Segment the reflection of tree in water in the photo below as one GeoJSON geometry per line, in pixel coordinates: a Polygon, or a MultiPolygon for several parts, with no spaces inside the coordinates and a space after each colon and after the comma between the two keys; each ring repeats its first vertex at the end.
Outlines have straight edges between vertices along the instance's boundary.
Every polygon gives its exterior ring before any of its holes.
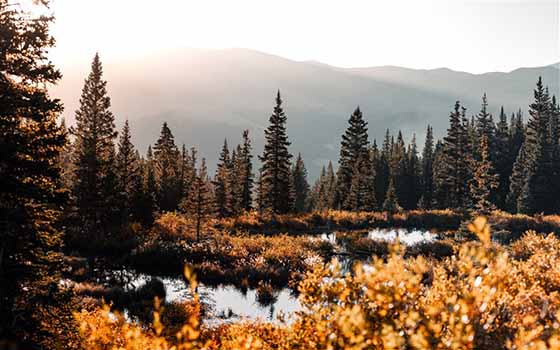
{"type": "Polygon", "coordinates": [[[274,319],[275,305],[273,302],[270,306],[269,311],[269,320],[273,320],[274,319]]]}

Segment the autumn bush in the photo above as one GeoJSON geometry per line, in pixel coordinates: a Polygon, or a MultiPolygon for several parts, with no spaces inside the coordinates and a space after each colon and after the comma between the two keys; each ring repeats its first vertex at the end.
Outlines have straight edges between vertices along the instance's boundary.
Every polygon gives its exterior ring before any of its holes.
{"type": "Polygon", "coordinates": [[[274,233],[278,232],[303,233],[323,232],[327,230],[356,230],[374,228],[392,227],[447,230],[457,229],[465,218],[464,214],[448,210],[416,210],[400,213],[391,214],[383,212],[357,212],[328,210],[326,211],[302,214],[276,215],[265,214],[261,215],[257,212],[244,213],[234,218],[226,218],[216,222],[219,228],[236,231],[261,232],[274,233]]]}
{"type": "MultiPolygon", "coordinates": [[[[313,271],[307,272],[299,287],[302,310],[296,314],[290,323],[242,322],[212,327],[201,327],[200,317],[194,313],[173,337],[165,336],[159,313],[155,313],[154,324],[148,329],[111,315],[107,309],[80,312],[75,316],[82,325],[82,333],[88,349],[361,349],[560,349],[560,252],[557,248],[560,243],[555,236],[539,236],[531,232],[510,248],[491,242],[490,229],[485,219],[478,219],[469,227],[480,240],[462,244],[455,254],[433,265],[422,256],[406,258],[403,246],[391,246],[385,259],[374,257],[369,264],[356,264],[353,273],[343,272],[339,263],[335,260],[330,264],[317,264],[313,271]]],[[[193,291],[196,285],[191,274],[187,273],[193,291]]]]}

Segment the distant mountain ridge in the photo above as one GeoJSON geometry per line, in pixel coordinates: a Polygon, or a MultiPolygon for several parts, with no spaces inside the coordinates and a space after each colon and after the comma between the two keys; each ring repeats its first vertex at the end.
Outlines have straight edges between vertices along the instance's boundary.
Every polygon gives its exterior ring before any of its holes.
{"type": "MultiPolygon", "coordinates": [[[[358,68],[341,68],[310,61],[299,62],[252,50],[240,49],[211,50],[203,49],[184,49],[167,51],[123,62],[103,61],[113,111],[119,127],[128,118],[131,124],[135,143],[142,152],[157,139],[163,120],[168,122],[178,143],[198,147],[211,166],[215,163],[224,137],[232,146],[240,141],[242,129],[250,129],[256,155],[262,152],[263,137],[262,132],[270,116],[276,91],[281,91],[288,120],[288,131],[294,155],[301,151],[312,179],[328,160],[337,161],[340,137],[346,127],[348,116],[359,105],[369,123],[370,140],[380,140],[387,128],[396,133],[401,128],[407,140],[416,132],[419,149],[423,145],[426,126],[431,123],[438,138],[446,131],[449,113],[457,99],[463,102],[469,115],[478,113],[482,93],[487,92],[491,112],[495,115],[502,104],[509,114],[520,108],[526,112],[537,79],[541,75],[552,93],[558,95],[560,75],[559,64],[532,68],[520,68],[508,73],[473,74],[446,69],[420,70],[390,66],[358,68]]],[[[89,71],[89,64],[78,67],[62,67],[64,78],[58,86],[52,89],[53,95],[62,99],[66,107],[64,114],[71,125],[84,79],[89,71]]]]}

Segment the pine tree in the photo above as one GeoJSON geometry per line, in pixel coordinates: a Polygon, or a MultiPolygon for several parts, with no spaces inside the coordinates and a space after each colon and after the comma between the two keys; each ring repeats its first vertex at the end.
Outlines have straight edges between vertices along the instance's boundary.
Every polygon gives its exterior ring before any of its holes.
{"type": "Polygon", "coordinates": [[[514,155],[510,147],[510,132],[506,115],[503,106],[500,111],[499,121],[497,123],[495,135],[494,156],[490,158],[495,165],[496,171],[499,177],[499,183],[494,195],[493,199],[499,209],[505,209],[506,198],[509,191],[510,183],[509,181],[516,155],[514,155]]]}
{"type": "Polygon", "coordinates": [[[204,223],[215,214],[214,200],[212,190],[211,183],[208,179],[206,164],[205,159],[203,158],[195,179],[192,184],[189,197],[181,203],[181,210],[194,219],[195,223],[196,237],[197,241],[200,241],[201,235],[201,230],[204,223]]]}
{"type": "Polygon", "coordinates": [[[252,164],[252,147],[251,142],[249,136],[249,130],[244,130],[242,135],[243,141],[239,158],[240,160],[240,167],[238,175],[239,177],[242,189],[241,198],[241,208],[246,211],[250,211],[252,208],[252,204],[253,178],[254,178],[252,164]]]}
{"type": "Polygon", "coordinates": [[[196,150],[192,147],[189,152],[184,144],[182,146],[180,159],[179,164],[179,181],[180,193],[181,201],[188,197],[189,191],[196,174],[196,150]]]}
{"type": "Polygon", "coordinates": [[[391,213],[395,213],[401,211],[402,209],[399,204],[394,184],[392,179],[390,179],[388,188],[385,201],[384,201],[382,209],[386,212],[391,213]]]}
{"type": "MultiPolygon", "coordinates": [[[[421,168],[420,161],[418,158],[418,154],[415,135],[414,135],[407,149],[401,166],[402,170],[401,178],[401,195],[399,196],[400,202],[404,209],[410,210],[416,208],[421,195],[421,168]]],[[[399,192],[397,192],[398,196],[399,192]]]]}
{"type": "Polygon", "coordinates": [[[339,166],[337,176],[337,194],[336,203],[346,209],[350,208],[345,207],[346,197],[350,190],[353,174],[358,158],[368,155],[368,134],[367,123],[363,118],[362,114],[358,106],[348,120],[349,125],[342,137],[339,162],[339,166]]]}
{"type": "Polygon", "coordinates": [[[480,152],[481,161],[477,162],[474,174],[474,180],[470,186],[471,196],[473,200],[475,213],[482,215],[488,215],[491,211],[495,209],[495,205],[491,201],[491,191],[498,187],[498,175],[494,173],[494,168],[489,157],[489,148],[487,135],[483,134],[481,137],[480,152]]]}
{"type": "Polygon", "coordinates": [[[371,164],[369,155],[361,155],[355,165],[353,172],[352,181],[349,193],[346,197],[346,201],[344,207],[354,211],[372,211],[378,208],[375,194],[373,169],[371,164]]]}
{"type": "Polygon", "coordinates": [[[444,146],[442,141],[438,140],[435,147],[434,154],[434,161],[432,169],[433,175],[433,181],[432,181],[434,188],[433,195],[433,199],[431,205],[432,208],[442,209],[446,208],[448,201],[448,197],[447,189],[448,191],[447,174],[448,170],[446,167],[445,161],[444,146]]]}
{"type": "Polygon", "coordinates": [[[269,120],[269,125],[265,131],[265,143],[263,155],[259,158],[262,163],[261,174],[260,194],[263,207],[270,210],[275,213],[282,214],[289,212],[292,206],[290,192],[290,160],[292,156],[288,150],[290,143],[287,136],[286,129],[287,118],[282,107],[282,101],[279,90],[276,97],[276,105],[269,120]]]}
{"type": "MultiPolygon", "coordinates": [[[[59,161],[66,139],[65,131],[57,122],[57,118],[62,109],[60,101],[50,97],[46,87],[59,81],[61,74],[47,58],[48,49],[53,46],[54,40],[49,34],[49,26],[54,18],[27,13],[16,3],[0,0],[0,138],[0,338],[5,346],[25,349],[44,348],[65,348],[68,343],[78,339],[70,337],[69,329],[74,323],[70,310],[71,304],[67,299],[63,299],[59,288],[62,236],[56,226],[67,197],[61,183],[59,161]]],[[[48,1],[42,1],[37,5],[42,7],[48,5],[48,1]]]]}
{"type": "Polygon", "coordinates": [[[450,115],[450,125],[444,140],[442,157],[437,174],[437,185],[439,193],[438,200],[443,201],[439,203],[440,207],[458,208],[463,207],[469,202],[469,180],[471,177],[472,150],[466,128],[468,122],[465,116],[465,109],[461,107],[457,100],[454,110],[450,115]]]}
{"type": "Polygon", "coordinates": [[[115,146],[114,141],[117,136],[114,123],[114,117],[109,109],[111,104],[106,89],[107,82],[103,80],[103,71],[101,62],[98,54],[96,54],[91,65],[91,71],[85,82],[80,100],[80,108],[75,112],[76,118],[76,127],[71,130],[75,138],[75,183],[73,191],[79,215],[82,222],[81,227],[86,233],[104,233],[114,224],[117,201],[113,186],[116,179],[114,172],[115,146]]]}
{"type": "Polygon", "coordinates": [[[391,175],[390,170],[389,163],[391,159],[391,146],[390,144],[391,140],[389,131],[387,128],[380,155],[376,160],[374,166],[376,177],[375,175],[375,180],[376,198],[383,200],[385,199],[391,175]]]}
{"type": "Polygon", "coordinates": [[[431,126],[427,126],[427,130],[425,143],[422,154],[421,169],[421,180],[422,196],[421,194],[422,208],[425,209],[431,209],[433,205],[434,196],[433,195],[434,191],[433,176],[433,167],[435,155],[434,146],[433,130],[431,126]]]}
{"type": "Polygon", "coordinates": [[[294,197],[294,203],[293,208],[294,212],[298,213],[302,213],[307,211],[308,198],[309,192],[309,184],[307,180],[307,171],[304,163],[300,153],[299,153],[294,164],[292,168],[292,182],[294,197]]]}
{"type": "MultiPolygon", "coordinates": [[[[481,109],[477,117],[476,122],[476,133],[477,139],[472,141],[474,141],[474,145],[480,145],[483,135],[488,139],[489,150],[494,148],[495,126],[493,121],[492,116],[487,110],[488,105],[486,92],[483,94],[482,100],[481,109]]],[[[476,151],[475,152],[477,159],[481,158],[480,156],[481,150],[475,147],[476,151]]]]}
{"type": "MultiPolygon", "coordinates": [[[[550,107],[551,103],[550,98],[543,86],[541,77],[539,78],[536,89],[534,91],[534,101],[530,106],[529,113],[531,117],[528,121],[526,135],[523,146],[525,154],[523,158],[518,157],[515,163],[522,161],[524,163],[514,165],[514,169],[524,168],[525,170],[522,189],[517,200],[517,209],[522,212],[531,214],[541,212],[551,212],[556,206],[555,190],[556,186],[555,180],[556,172],[554,161],[554,144],[550,137],[550,120],[551,114],[550,107]]],[[[512,178],[512,182],[516,181],[515,186],[519,185],[517,179],[512,178]]]]}
{"type": "Polygon", "coordinates": [[[118,150],[115,163],[118,185],[117,189],[121,196],[120,200],[121,204],[121,214],[125,222],[127,222],[129,217],[132,205],[132,197],[135,191],[140,190],[136,187],[140,183],[141,175],[140,171],[139,158],[131,141],[131,134],[128,120],[126,120],[121,133],[118,145],[118,150]]]}
{"type": "Polygon", "coordinates": [[[148,223],[153,222],[154,217],[154,213],[159,210],[157,198],[158,198],[159,189],[157,184],[153,154],[151,146],[148,146],[146,163],[145,170],[145,181],[146,203],[144,213],[144,217],[143,222],[148,223]]]}
{"type": "Polygon", "coordinates": [[[227,142],[225,139],[224,142],[217,167],[214,180],[215,196],[217,213],[219,217],[227,217],[233,214],[233,200],[231,187],[232,169],[230,154],[227,142]]]}
{"type": "Polygon", "coordinates": [[[162,128],[160,136],[153,148],[153,159],[155,175],[158,186],[158,197],[157,195],[159,209],[163,211],[172,211],[176,210],[181,199],[181,188],[179,167],[178,161],[180,154],[174,140],[174,137],[166,122],[164,122],[162,128]]]}
{"type": "Polygon", "coordinates": [[[320,201],[320,199],[323,195],[325,179],[326,175],[326,170],[325,166],[322,166],[320,174],[316,181],[314,183],[310,190],[308,198],[309,206],[309,211],[322,211],[324,206],[320,201]]]}

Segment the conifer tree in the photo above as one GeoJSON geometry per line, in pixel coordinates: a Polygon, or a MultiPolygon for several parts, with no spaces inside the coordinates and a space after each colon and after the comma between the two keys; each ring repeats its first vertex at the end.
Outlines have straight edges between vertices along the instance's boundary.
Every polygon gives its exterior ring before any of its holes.
{"type": "Polygon", "coordinates": [[[387,128],[386,132],[380,155],[376,160],[374,167],[376,176],[375,177],[375,182],[376,196],[380,201],[385,199],[391,175],[390,170],[389,164],[391,159],[391,142],[389,130],[387,128]]]}
{"type": "Polygon", "coordinates": [[[192,184],[189,197],[181,203],[181,210],[194,219],[196,236],[197,241],[200,241],[201,235],[201,230],[205,222],[214,215],[215,211],[214,200],[212,190],[211,183],[208,179],[206,164],[205,160],[203,157],[202,159],[200,167],[192,184]]]}
{"type": "Polygon", "coordinates": [[[425,144],[423,150],[422,154],[421,175],[421,184],[422,192],[421,196],[422,206],[420,206],[424,209],[431,209],[433,205],[434,196],[433,195],[434,191],[433,176],[433,167],[435,154],[434,153],[434,145],[433,130],[431,126],[428,126],[427,128],[425,144]]]}
{"type": "Polygon", "coordinates": [[[139,179],[141,178],[139,158],[131,141],[131,134],[128,120],[126,120],[119,139],[118,148],[115,165],[118,184],[117,190],[121,195],[120,201],[121,213],[125,222],[128,220],[132,205],[132,197],[135,191],[138,190],[139,179]]]}
{"type": "Polygon", "coordinates": [[[326,170],[325,166],[322,166],[320,174],[318,178],[314,183],[310,190],[308,198],[309,198],[309,209],[312,211],[320,211],[324,210],[324,205],[320,202],[320,198],[323,196],[324,186],[326,174],[326,170]]]}
{"type": "Polygon", "coordinates": [[[388,188],[385,201],[384,202],[382,207],[383,211],[390,213],[395,213],[401,211],[402,209],[399,204],[394,184],[392,179],[390,179],[388,188]]]}
{"type": "Polygon", "coordinates": [[[346,209],[350,208],[345,207],[346,197],[349,193],[354,169],[356,169],[356,165],[358,158],[367,156],[368,152],[368,134],[367,123],[363,118],[362,114],[358,106],[348,120],[349,125],[342,137],[339,162],[339,166],[337,176],[337,194],[336,203],[346,209]]]}
{"type": "Polygon", "coordinates": [[[179,164],[179,178],[180,196],[182,200],[188,197],[189,191],[196,174],[196,150],[192,147],[189,152],[184,144],[182,146],[180,159],[179,164]]]}
{"type": "Polygon", "coordinates": [[[440,205],[441,207],[458,208],[462,207],[468,202],[469,196],[469,184],[472,154],[466,129],[467,121],[465,117],[465,109],[461,107],[457,100],[454,110],[450,115],[450,125],[444,140],[442,157],[437,174],[438,190],[440,194],[437,199],[444,201],[440,205]]]}
{"type": "Polygon", "coordinates": [[[219,217],[227,217],[232,215],[233,209],[232,185],[231,181],[232,175],[232,167],[227,140],[224,140],[224,142],[217,167],[214,180],[215,196],[217,213],[219,217]]]}
{"type": "Polygon", "coordinates": [[[263,154],[259,159],[262,163],[261,174],[260,194],[263,207],[270,210],[275,213],[282,214],[289,212],[292,206],[290,191],[290,176],[291,172],[290,163],[291,155],[288,150],[289,143],[286,128],[287,118],[282,107],[282,101],[279,90],[276,97],[276,104],[269,120],[269,125],[265,131],[265,144],[263,154]]]}
{"type": "MultiPolygon", "coordinates": [[[[551,103],[550,98],[542,83],[542,79],[539,78],[536,89],[534,91],[534,101],[530,106],[529,114],[531,118],[528,120],[526,135],[523,146],[524,150],[524,158],[518,157],[515,163],[523,161],[524,162],[513,166],[517,169],[524,168],[525,170],[522,189],[517,200],[517,209],[521,212],[532,214],[542,212],[550,212],[556,207],[555,188],[556,188],[555,177],[557,172],[554,162],[554,144],[550,137],[550,124],[551,116],[550,107],[551,103]]],[[[512,178],[511,182],[515,182],[514,187],[519,185],[517,179],[512,178]]]]}
{"type": "Polygon", "coordinates": [[[346,202],[344,207],[354,211],[372,211],[377,209],[377,202],[375,197],[374,178],[373,169],[371,164],[369,155],[361,155],[355,165],[355,169],[353,171],[352,181],[349,193],[346,197],[346,202]]]}
{"type": "Polygon", "coordinates": [[[298,213],[302,213],[307,211],[308,206],[309,184],[307,180],[307,171],[304,163],[300,153],[299,152],[296,160],[292,168],[292,182],[294,197],[294,203],[293,208],[294,212],[298,213]]]}
{"type": "Polygon", "coordinates": [[[115,148],[114,141],[117,136],[114,123],[114,117],[109,108],[111,104],[106,88],[107,82],[103,80],[103,73],[102,64],[98,54],[96,54],[91,65],[91,71],[85,82],[82,92],[79,109],[75,112],[76,120],[76,127],[71,130],[75,138],[75,184],[73,189],[79,216],[82,222],[81,228],[87,233],[102,233],[114,224],[116,202],[114,185],[116,181],[116,176],[114,172],[115,148]]]}
{"type": "MultiPolygon", "coordinates": [[[[46,348],[64,348],[70,342],[79,340],[69,332],[74,323],[68,298],[62,298],[59,281],[62,258],[61,253],[62,235],[56,226],[67,197],[61,185],[59,162],[61,152],[66,142],[66,134],[56,120],[62,109],[60,101],[49,96],[46,86],[57,83],[61,77],[60,73],[47,58],[48,51],[55,43],[49,32],[49,26],[54,18],[26,13],[17,3],[0,0],[0,199],[0,337],[4,346],[25,349],[46,348]]],[[[42,12],[48,1],[38,3],[42,12]]]]}
{"type": "Polygon", "coordinates": [[[474,172],[474,180],[470,186],[471,195],[476,213],[482,215],[488,215],[491,211],[495,209],[495,205],[491,201],[491,191],[498,186],[498,175],[494,173],[494,168],[489,157],[489,148],[487,135],[484,134],[481,136],[480,153],[481,160],[476,165],[474,172]]]}
{"type": "Polygon", "coordinates": [[[404,209],[410,210],[415,209],[420,198],[420,177],[421,170],[416,143],[416,137],[414,134],[411,142],[408,146],[400,165],[400,189],[397,193],[400,202],[404,209]]]}
{"type": "MultiPolygon", "coordinates": [[[[483,136],[486,136],[489,145],[489,149],[493,149],[494,145],[495,127],[492,116],[487,110],[488,107],[487,96],[485,92],[482,98],[481,110],[477,116],[476,123],[476,133],[477,137],[474,144],[478,146],[481,142],[483,136]]],[[[477,147],[475,147],[476,151],[475,152],[477,159],[480,159],[480,149],[477,147]]]]}
{"type": "Polygon", "coordinates": [[[510,132],[506,115],[502,106],[500,113],[499,120],[496,127],[494,150],[494,156],[489,158],[494,160],[496,171],[499,178],[499,183],[494,195],[493,198],[496,204],[501,209],[506,209],[505,203],[507,195],[509,191],[510,184],[509,182],[516,154],[514,154],[510,147],[510,132]]]}
{"type": "Polygon", "coordinates": [[[157,184],[153,154],[151,146],[148,146],[146,163],[145,170],[145,191],[146,199],[145,214],[143,222],[147,223],[151,223],[154,218],[154,212],[159,210],[157,198],[158,198],[159,189],[157,184]]]}
{"type": "Polygon", "coordinates": [[[252,195],[254,178],[252,164],[252,148],[251,141],[249,137],[249,130],[244,130],[242,135],[243,141],[240,153],[239,151],[240,166],[238,174],[240,180],[239,181],[241,185],[241,208],[246,211],[250,211],[252,208],[252,195]]]}
{"type": "Polygon", "coordinates": [[[165,121],[162,126],[160,136],[153,148],[153,161],[156,180],[158,184],[158,194],[157,196],[159,209],[163,211],[172,211],[176,210],[181,199],[181,192],[180,173],[178,161],[180,157],[180,153],[175,143],[173,134],[165,121]]]}

